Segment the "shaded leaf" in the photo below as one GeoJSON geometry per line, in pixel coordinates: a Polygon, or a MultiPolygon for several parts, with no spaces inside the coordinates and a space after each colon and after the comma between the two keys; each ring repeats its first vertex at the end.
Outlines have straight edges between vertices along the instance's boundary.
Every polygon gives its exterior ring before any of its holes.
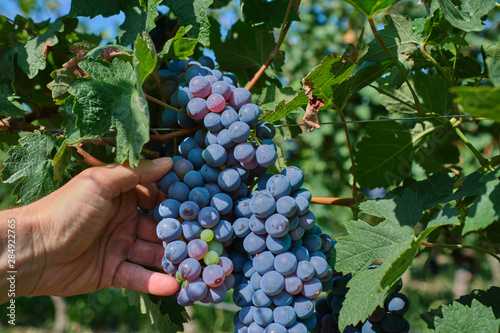
{"type": "Polygon", "coordinates": [[[27,74],[30,79],[36,76],[40,70],[46,69],[46,48],[48,44],[55,45],[59,42],[58,37],[54,34],[57,32],[62,32],[64,29],[64,25],[62,19],[58,19],[42,34],[27,41],[22,47],[18,48],[17,62],[20,68],[27,74]]]}
{"type": "Polygon", "coordinates": [[[173,333],[182,331],[183,325],[185,323],[190,319],[184,307],[178,305],[174,296],[158,296],[141,293],[131,290],[125,290],[125,292],[129,298],[129,304],[140,306],[141,312],[147,315],[153,325],[158,332],[173,333]]]}
{"type": "Polygon", "coordinates": [[[75,75],[75,69],[69,69],[64,68],[53,71],[51,74],[51,76],[54,80],[50,82],[47,86],[52,92],[52,98],[58,103],[65,99],[69,95],[68,91],[72,84],[77,81],[77,75],[75,75]]]}
{"type": "Polygon", "coordinates": [[[181,26],[177,31],[175,36],[168,40],[165,44],[162,50],[158,56],[163,58],[174,59],[174,58],[181,59],[186,59],[194,53],[195,48],[198,43],[198,39],[188,38],[184,37],[187,32],[193,27],[188,25],[187,27],[181,26]]]}
{"type": "Polygon", "coordinates": [[[498,178],[500,175],[500,170],[487,173],[479,180],[480,186],[478,195],[469,209],[464,223],[464,227],[461,234],[466,234],[467,232],[474,231],[486,228],[500,218],[500,181],[498,178]]]}
{"type": "MultiPolygon", "coordinates": [[[[265,30],[271,30],[274,28],[278,28],[282,25],[290,0],[276,0],[271,2],[250,0],[244,0],[242,11],[246,21],[250,22],[253,25],[265,30]]],[[[296,1],[295,0],[290,11],[287,22],[300,21],[298,14],[294,10],[296,1]]]]}
{"type": "Polygon", "coordinates": [[[423,200],[417,197],[416,193],[410,190],[406,190],[398,196],[386,199],[369,200],[359,204],[361,211],[367,214],[387,219],[393,221],[406,229],[409,233],[413,233],[413,228],[419,221],[422,218],[423,212],[422,208],[423,204],[423,200]]]}
{"type": "Polygon", "coordinates": [[[133,64],[136,70],[137,76],[141,82],[139,83],[144,83],[145,79],[155,70],[157,60],[155,47],[149,35],[145,32],[143,32],[142,35],[138,35],[134,45],[134,49],[133,64]]]}
{"type": "Polygon", "coordinates": [[[304,107],[308,100],[305,95],[300,93],[296,97],[285,103],[285,100],[297,94],[291,87],[278,87],[273,84],[264,89],[261,96],[261,103],[260,108],[262,113],[260,120],[263,121],[274,122],[282,119],[292,112],[300,108],[304,107]]]}
{"type": "Polygon", "coordinates": [[[213,30],[211,42],[211,47],[214,51],[221,70],[236,72],[243,71],[250,71],[253,75],[266,61],[276,46],[273,33],[255,28],[249,26],[243,22],[239,21],[232,26],[225,41],[221,41],[218,24],[214,21],[212,27],[213,30]]]}
{"type": "Polygon", "coordinates": [[[158,15],[158,11],[157,9],[162,0],[147,0],[147,7],[145,8],[140,5],[136,0],[123,0],[122,9],[125,15],[125,20],[121,26],[120,24],[120,29],[124,31],[122,35],[119,38],[120,44],[127,46],[133,44],[136,39],[137,35],[144,31],[148,32],[155,28],[155,20],[158,15]]]}
{"type": "Polygon", "coordinates": [[[210,46],[210,23],[207,16],[208,7],[212,4],[213,0],[195,0],[187,1],[167,0],[163,0],[162,4],[167,6],[172,10],[181,26],[185,26],[192,25],[193,27],[188,33],[189,36],[198,40],[203,46],[208,47],[210,46]]]}
{"type": "Polygon", "coordinates": [[[356,146],[355,160],[358,182],[362,187],[372,188],[379,187],[385,187],[399,183],[402,179],[408,175],[411,169],[411,158],[413,151],[413,143],[411,135],[409,131],[403,128],[401,124],[394,122],[381,122],[377,123],[370,123],[365,126],[366,134],[361,139],[356,146]]]}
{"type": "Polygon", "coordinates": [[[352,5],[365,14],[368,18],[372,18],[375,14],[388,8],[398,0],[344,0],[352,5]]]}
{"type": "MultiPolygon", "coordinates": [[[[422,40],[413,34],[413,27],[411,19],[405,17],[400,15],[387,15],[386,17],[387,23],[382,30],[378,31],[380,36],[391,53],[397,58],[402,55],[407,56],[413,54],[422,40]]],[[[375,39],[368,44],[368,52],[362,57],[361,61],[378,62],[382,62],[390,58],[380,45],[375,39]]]]}
{"type": "Polygon", "coordinates": [[[454,102],[460,106],[463,112],[470,114],[477,117],[484,117],[500,123],[500,87],[481,86],[477,87],[472,87],[464,86],[462,87],[456,87],[452,88],[452,92],[456,95],[454,102]]]}
{"type": "Polygon", "coordinates": [[[19,101],[20,97],[15,95],[14,96],[14,91],[11,85],[11,81],[7,79],[0,79],[0,115],[3,117],[12,117],[21,118],[29,112],[21,104],[19,101]]]}
{"type": "Polygon", "coordinates": [[[449,21],[453,26],[466,32],[477,31],[481,31],[485,28],[482,22],[482,17],[495,7],[495,0],[463,0],[461,4],[461,8],[455,5],[453,1],[449,0],[438,0],[439,5],[447,21],[449,21]]]}

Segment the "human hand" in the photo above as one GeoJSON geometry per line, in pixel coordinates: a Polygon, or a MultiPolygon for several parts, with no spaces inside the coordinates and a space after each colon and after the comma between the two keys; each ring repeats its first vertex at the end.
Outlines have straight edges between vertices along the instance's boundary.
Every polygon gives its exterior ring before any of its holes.
{"type": "Polygon", "coordinates": [[[138,212],[138,208],[153,209],[155,205],[161,201],[161,193],[153,183],[167,172],[172,166],[172,161],[169,157],[152,161],[143,159],[135,169],[117,164],[88,168],[55,192],[27,206],[1,213],[5,220],[12,217],[16,219],[18,243],[17,252],[19,258],[18,263],[17,290],[16,297],[28,295],[52,295],[65,296],[92,292],[100,289],[112,287],[125,288],[158,295],[170,295],[177,291],[179,285],[173,277],[146,269],[141,266],[155,267],[161,270],[161,261],[163,254],[163,247],[156,235],[156,223],[152,217],[138,212]]]}

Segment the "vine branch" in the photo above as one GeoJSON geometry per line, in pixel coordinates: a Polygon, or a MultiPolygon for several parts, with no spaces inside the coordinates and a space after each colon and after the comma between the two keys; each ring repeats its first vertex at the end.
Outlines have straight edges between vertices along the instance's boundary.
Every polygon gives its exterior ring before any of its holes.
{"type": "Polygon", "coordinates": [[[440,248],[457,249],[466,248],[476,250],[490,255],[500,262],[500,257],[498,256],[494,253],[490,251],[480,247],[470,245],[454,244],[442,244],[428,243],[423,241],[419,244],[427,247],[440,248]]]}
{"type": "MultiPolygon", "coordinates": [[[[275,47],[271,54],[266,61],[256,73],[250,82],[249,81],[245,87],[248,91],[253,87],[260,78],[264,72],[270,65],[279,53],[279,49],[291,25],[291,22],[287,22],[291,9],[294,0],[289,0],[289,2],[281,28],[279,37],[275,47]]],[[[295,9],[297,11],[300,4],[300,0],[296,0],[295,9]]]]}
{"type": "Polygon", "coordinates": [[[311,202],[309,203],[314,204],[331,205],[342,206],[346,206],[350,207],[356,204],[356,203],[355,199],[351,198],[326,197],[312,197],[311,202]]]}

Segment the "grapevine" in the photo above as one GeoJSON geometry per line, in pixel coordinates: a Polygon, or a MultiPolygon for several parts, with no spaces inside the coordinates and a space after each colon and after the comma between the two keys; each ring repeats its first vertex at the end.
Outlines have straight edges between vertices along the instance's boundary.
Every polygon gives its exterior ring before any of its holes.
{"type": "Polygon", "coordinates": [[[142,160],[171,156],[174,166],[155,183],[161,197],[154,209],[139,211],[156,222],[156,235],[164,253],[154,269],[179,281],[179,291],[168,297],[125,291],[131,304],[138,304],[156,330],[173,333],[194,324],[209,331],[199,317],[200,309],[223,309],[224,330],[239,332],[405,332],[429,330],[439,332],[500,332],[499,286],[500,258],[500,158],[499,143],[500,49],[498,35],[499,4],[493,0],[385,1],[311,1],[143,0],[118,1],[74,0],[65,16],[39,22],[23,16],[0,15],[0,92],[2,184],[1,193],[11,190],[14,196],[3,205],[26,205],[58,189],[86,168],[116,162],[136,168],[142,160]],[[103,41],[77,25],[86,18],[115,16],[121,12],[126,14],[116,39],[103,41]]]}

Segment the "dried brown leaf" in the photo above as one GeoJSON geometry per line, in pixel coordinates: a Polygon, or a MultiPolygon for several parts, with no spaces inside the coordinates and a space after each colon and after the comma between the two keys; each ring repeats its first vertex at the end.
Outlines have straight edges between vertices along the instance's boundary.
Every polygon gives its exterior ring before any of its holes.
{"type": "Polygon", "coordinates": [[[101,55],[106,61],[110,62],[110,60],[112,57],[121,55],[126,56],[133,56],[129,54],[124,53],[116,48],[112,47],[110,48],[108,48],[101,51],[101,55]]]}
{"type": "Polygon", "coordinates": [[[308,105],[306,106],[306,110],[303,118],[304,122],[308,125],[308,131],[311,132],[315,128],[320,128],[320,124],[318,114],[319,109],[325,104],[324,100],[319,98],[312,93],[312,89],[304,79],[302,88],[309,99],[308,105]]]}
{"type": "Polygon", "coordinates": [[[53,45],[53,43],[48,39],[47,39],[44,44],[43,49],[43,57],[46,58],[48,51],[48,47],[54,46],[53,45]]]}

